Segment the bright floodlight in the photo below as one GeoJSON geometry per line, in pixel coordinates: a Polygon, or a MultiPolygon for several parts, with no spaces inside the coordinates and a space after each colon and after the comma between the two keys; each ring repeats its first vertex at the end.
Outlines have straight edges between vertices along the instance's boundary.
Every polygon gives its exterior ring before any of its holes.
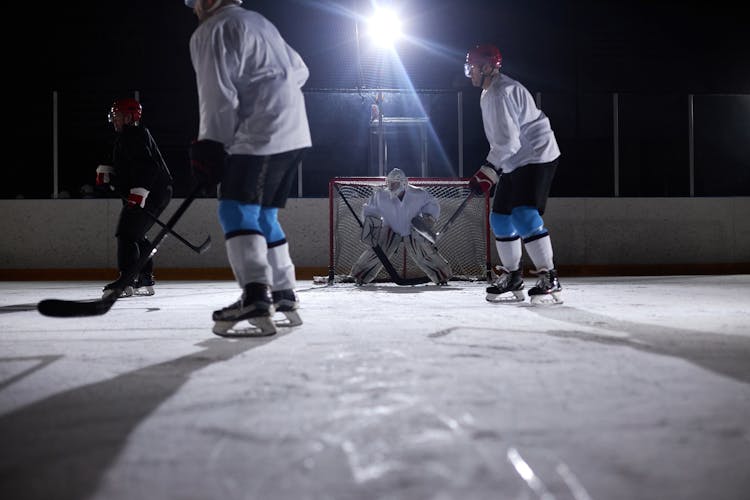
{"type": "Polygon", "coordinates": [[[401,22],[398,18],[395,12],[387,9],[378,9],[373,16],[368,22],[370,36],[377,45],[384,47],[391,47],[401,36],[401,22]]]}

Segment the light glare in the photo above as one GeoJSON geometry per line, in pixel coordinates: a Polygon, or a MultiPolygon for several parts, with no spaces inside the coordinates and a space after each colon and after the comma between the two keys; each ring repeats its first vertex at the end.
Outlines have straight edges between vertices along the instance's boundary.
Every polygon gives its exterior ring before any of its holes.
{"type": "Polygon", "coordinates": [[[378,9],[368,22],[370,36],[375,43],[382,47],[390,47],[402,36],[401,27],[401,22],[397,15],[394,11],[385,9],[378,9]]]}

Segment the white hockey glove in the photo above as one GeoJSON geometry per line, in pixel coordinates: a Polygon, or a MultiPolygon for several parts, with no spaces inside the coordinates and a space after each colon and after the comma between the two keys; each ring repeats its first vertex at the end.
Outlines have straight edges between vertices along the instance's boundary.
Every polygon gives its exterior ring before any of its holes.
{"type": "Polygon", "coordinates": [[[150,191],[142,187],[139,187],[131,189],[127,199],[127,208],[135,208],[137,207],[144,208],[147,196],[148,196],[150,191]]]}
{"type": "Polygon", "coordinates": [[[363,224],[361,236],[361,241],[373,247],[378,245],[380,234],[382,227],[382,218],[371,216],[366,216],[363,224]]]}
{"type": "Polygon", "coordinates": [[[114,167],[109,165],[99,165],[96,170],[96,186],[100,188],[104,188],[108,186],[111,188],[111,176],[114,172],[114,167]]]}

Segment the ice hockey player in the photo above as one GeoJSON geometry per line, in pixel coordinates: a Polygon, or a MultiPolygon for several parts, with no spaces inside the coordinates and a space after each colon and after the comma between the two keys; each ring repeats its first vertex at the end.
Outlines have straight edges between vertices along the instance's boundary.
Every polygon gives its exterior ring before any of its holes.
{"type": "Polygon", "coordinates": [[[154,259],[149,259],[132,282],[124,283],[130,267],[136,264],[142,254],[151,252],[153,247],[146,234],[154,223],[154,218],[161,214],[171,200],[173,179],[156,143],[149,130],[141,123],[142,106],[134,97],[115,100],[107,117],[116,132],[111,165],[100,165],[96,170],[96,184],[99,189],[113,190],[124,200],[115,234],[117,242],[117,264],[120,274],[118,280],[105,285],[103,295],[107,296],[117,290],[122,290],[119,296],[154,295],[154,259]]]}
{"type": "Polygon", "coordinates": [[[452,276],[451,265],[439,253],[437,248],[415,229],[414,224],[428,229],[433,228],[440,214],[440,205],[432,194],[421,188],[410,185],[404,172],[398,168],[394,168],[387,174],[385,187],[374,191],[362,208],[363,224],[361,240],[369,246],[360,256],[353,266],[351,274],[359,285],[372,282],[380,271],[383,265],[372,247],[379,245],[388,258],[394,255],[403,240],[407,254],[434,284],[444,285],[452,276]]]}
{"type": "Polygon", "coordinates": [[[467,52],[465,66],[465,74],[475,87],[481,87],[480,105],[485,133],[490,147],[486,160],[470,180],[475,192],[492,194],[496,184],[490,221],[501,263],[499,275],[494,284],[486,289],[486,299],[491,302],[516,302],[524,300],[523,290],[524,286],[521,267],[522,243],[540,278],[528,292],[532,303],[561,303],[561,286],[554,266],[551,239],[542,219],[553,178],[559,161],[560,151],[548,118],[536,105],[529,91],[520,83],[501,73],[502,57],[498,48],[493,45],[477,45],[467,52]]]}
{"type": "Polygon", "coordinates": [[[213,312],[213,332],[218,335],[273,335],[277,332],[273,317],[275,312],[284,313],[286,325],[301,325],[294,267],[285,233],[278,220],[278,210],[285,207],[294,179],[305,153],[312,144],[302,88],[309,76],[308,68],[297,52],[287,44],[275,26],[260,13],[242,8],[240,0],[185,0],[185,4],[193,10],[200,23],[190,38],[190,54],[196,77],[199,105],[199,138],[189,147],[193,174],[204,184],[218,183],[218,216],[224,232],[228,260],[242,293],[238,301],[213,312]],[[236,323],[249,322],[249,328],[235,328],[236,323]]]}

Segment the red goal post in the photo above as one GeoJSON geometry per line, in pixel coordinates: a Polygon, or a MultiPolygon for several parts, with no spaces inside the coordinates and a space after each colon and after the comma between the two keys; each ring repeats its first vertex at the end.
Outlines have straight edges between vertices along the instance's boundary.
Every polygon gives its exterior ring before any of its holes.
{"type": "MultiPolygon", "coordinates": [[[[362,207],[374,190],[385,186],[385,177],[334,177],[329,182],[329,282],[342,282],[353,281],[350,275],[351,268],[361,254],[368,247],[360,239],[361,231],[362,207]]],[[[451,264],[455,280],[478,281],[488,280],[491,267],[491,257],[489,215],[489,198],[485,196],[474,196],[443,234],[439,235],[437,245],[441,255],[451,264]]],[[[426,189],[436,197],[441,207],[441,216],[434,227],[439,232],[469,195],[470,191],[467,178],[410,178],[409,184],[426,189]]],[[[390,261],[403,279],[409,279],[424,276],[423,272],[413,263],[401,245],[390,261]]],[[[388,273],[382,269],[375,281],[391,281],[388,273]]]]}

